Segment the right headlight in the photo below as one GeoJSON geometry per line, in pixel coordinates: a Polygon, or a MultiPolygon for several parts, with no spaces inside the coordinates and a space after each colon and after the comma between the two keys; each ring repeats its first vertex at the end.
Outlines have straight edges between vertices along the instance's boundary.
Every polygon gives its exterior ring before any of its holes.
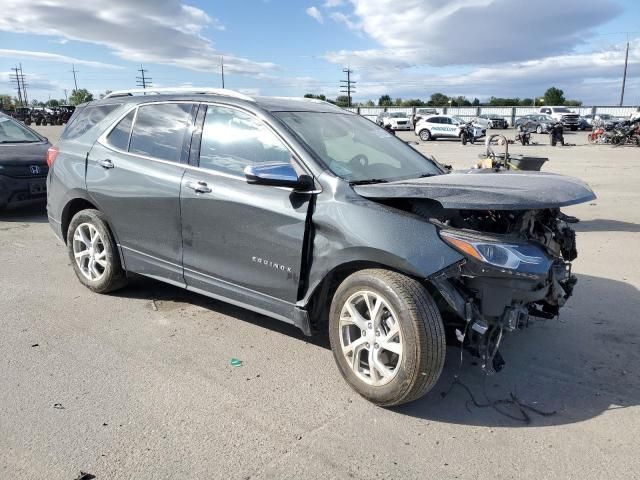
{"type": "Polygon", "coordinates": [[[552,262],[542,249],[536,245],[528,243],[504,242],[498,239],[493,239],[479,235],[475,236],[471,234],[442,229],[439,233],[441,238],[448,244],[466,256],[481,262],[498,268],[515,272],[540,275],[544,275],[548,272],[552,262]]]}

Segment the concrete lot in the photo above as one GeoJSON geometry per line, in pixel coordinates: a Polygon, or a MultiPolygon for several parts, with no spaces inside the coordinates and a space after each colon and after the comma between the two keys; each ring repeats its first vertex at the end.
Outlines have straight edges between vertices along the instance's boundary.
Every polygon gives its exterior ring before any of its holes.
{"type": "MultiPolygon", "coordinates": [[[[443,398],[458,370],[459,351],[451,348],[442,380],[425,399],[392,411],[376,408],[357,396],[340,377],[324,339],[308,340],[296,330],[273,320],[150,280],[137,279],[130,287],[108,296],[95,295],[77,283],[62,244],[51,235],[43,208],[31,208],[0,215],[0,478],[75,479],[81,469],[102,479],[246,478],[455,478],[616,479],[640,477],[638,438],[640,431],[640,333],[638,326],[640,271],[640,148],[630,147],[587,146],[584,133],[566,135],[575,147],[513,146],[512,152],[530,152],[551,158],[542,170],[578,176],[590,183],[598,195],[597,201],[564,210],[583,219],[577,227],[580,254],[573,267],[580,279],[574,295],[558,320],[538,322],[506,339],[502,352],[508,364],[502,373],[486,378],[467,358],[460,378],[480,402],[508,398],[511,393],[542,410],[558,412],[550,417],[532,414],[529,425],[506,417],[492,408],[476,408],[465,390],[457,385],[443,398]],[[245,363],[238,369],[228,364],[233,356],[245,363]]],[[[442,140],[415,147],[459,168],[472,164],[483,147],[442,140]]],[[[55,142],[60,128],[43,126],[40,130],[55,142]]],[[[502,410],[516,416],[519,410],[503,405],[502,410]]],[[[546,136],[534,136],[546,145],[546,136]]]]}

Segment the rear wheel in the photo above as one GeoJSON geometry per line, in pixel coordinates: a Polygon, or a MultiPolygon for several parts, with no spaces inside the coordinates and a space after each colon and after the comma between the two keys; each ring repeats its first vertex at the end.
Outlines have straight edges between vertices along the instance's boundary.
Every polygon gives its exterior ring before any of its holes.
{"type": "Polygon", "coordinates": [[[71,221],[67,233],[67,241],[68,253],[75,272],[81,283],[93,291],[99,293],[107,293],[123,287],[126,283],[126,276],[121,264],[115,243],[102,213],[98,210],[88,209],[78,212],[71,221]]]}
{"type": "Polygon", "coordinates": [[[423,141],[428,141],[431,139],[431,135],[429,130],[428,129],[424,129],[419,132],[419,138],[423,141]]]}
{"type": "Polygon", "coordinates": [[[536,133],[538,134],[542,134],[543,132],[542,126],[540,125],[539,124],[536,128],[536,133]]]}
{"type": "Polygon", "coordinates": [[[433,387],[441,374],[445,357],[445,334],[440,314],[433,299],[419,282],[401,274],[381,269],[370,269],[356,272],[343,281],[335,293],[330,310],[329,333],[334,358],[343,377],[355,391],[377,405],[390,406],[406,403],[421,397],[433,387]]]}

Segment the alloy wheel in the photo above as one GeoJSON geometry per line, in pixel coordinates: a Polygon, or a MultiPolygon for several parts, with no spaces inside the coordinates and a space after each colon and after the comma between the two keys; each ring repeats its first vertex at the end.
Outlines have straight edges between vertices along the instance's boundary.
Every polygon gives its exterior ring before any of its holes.
{"type": "Polygon", "coordinates": [[[372,386],[381,386],[387,384],[396,376],[402,360],[403,346],[398,317],[385,299],[380,295],[372,291],[358,291],[350,296],[343,306],[341,311],[339,324],[341,345],[343,354],[350,368],[359,379],[372,386]]]}
{"type": "Polygon", "coordinates": [[[76,229],[73,236],[73,251],[76,263],[82,274],[90,281],[96,281],[101,279],[104,274],[108,264],[105,246],[102,238],[95,226],[90,223],[81,223],[76,229]]]}

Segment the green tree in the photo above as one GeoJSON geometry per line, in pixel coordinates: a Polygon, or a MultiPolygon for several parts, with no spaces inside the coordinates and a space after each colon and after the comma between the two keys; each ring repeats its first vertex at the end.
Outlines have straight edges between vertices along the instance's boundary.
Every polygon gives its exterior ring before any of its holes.
{"type": "Polygon", "coordinates": [[[550,106],[556,106],[563,105],[565,101],[564,93],[563,90],[559,89],[555,87],[549,87],[544,94],[544,101],[545,105],[550,106]]]}
{"type": "Polygon", "coordinates": [[[383,95],[379,98],[378,102],[378,106],[384,107],[393,105],[392,104],[392,101],[390,96],[388,95],[383,95]]]}
{"type": "Polygon", "coordinates": [[[349,104],[349,97],[345,95],[340,96],[336,97],[335,104],[340,107],[347,107],[349,104]]]}
{"type": "Polygon", "coordinates": [[[480,106],[480,100],[478,98],[474,98],[473,103],[472,101],[472,106],[480,106]]]}
{"type": "Polygon", "coordinates": [[[54,99],[50,99],[46,104],[47,107],[54,108],[59,106],[60,104],[58,100],[54,99]]]}
{"type": "Polygon", "coordinates": [[[430,96],[430,100],[427,103],[427,105],[432,106],[443,106],[448,105],[448,103],[450,99],[448,96],[441,93],[435,93],[430,96]]]}
{"type": "Polygon", "coordinates": [[[0,109],[10,110],[10,109],[14,108],[15,105],[12,96],[7,94],[0,94],[0,109]]]}
{"type": "Polygon", "coordinates": [[[534,101],[532,98],[523,98],[522,100],[521,98],[519,105],[524,106],[532,106],[534,101]]]}
{"type": "Polygon", "coordinates": [[[322,94],[316,94],[308,93],[304,95],[304,98],[308,98],[317,99],[321,100],[326,101],[326,96],[322,94]]]}
{"type": "Polygon", "coordinates": [[[374,107],[375,105],[375,104],[372,100],[368,100],[368,101],[364,103],[364,106],[369,107],[374,107]]]}
{"type": "Polygon", "coordinates": [[[427,104],[423,101],[419,99],[407,99],[402,102],[403,107],[404,106],[412,106],[421,107],[426,105],[427,104]]]}
{"type": "Polygon", "coordinates": [[[516,97],[514,98],[510,98],[496,97],[492,96],[489,100],[489,105],[494,106],[512,106],[519,105],[520,103],[520,99],[516,97]]]}
{"type": "Polygon", "coordinates": [[[72,105],[76,105],[94,100],[93,94],[86,89],[79,89],[77,90],[73,89],[69,97],[69,103],[72,105]]]}
{"type": "Polygon", "coordinates": [[[571,106],[575,107],[580,106],[584,103],[580,100],[565,100],[564,105],[567,106],[571,106]]]}
{"type": "Polygon", "coordinates": [[[104,91],[106,92],[100,94],[99,97],[101,99],[102,99],[111,93],[113,91],[108,89],[104,91]]]}

